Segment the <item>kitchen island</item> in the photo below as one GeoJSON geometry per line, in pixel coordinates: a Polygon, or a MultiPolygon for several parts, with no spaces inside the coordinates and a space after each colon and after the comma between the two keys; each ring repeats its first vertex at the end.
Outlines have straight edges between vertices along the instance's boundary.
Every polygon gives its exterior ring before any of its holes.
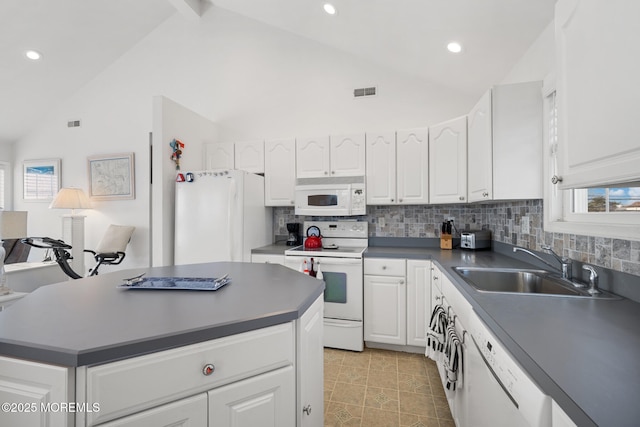
{"type": "Polygon", "coordinates": [[[223,426],[233,415],[249,426],[264,415],[276,417],[275,425],[322,425],[322,316],[324,283],[281,266],[243,263],[209,263],[122,271],[41,287],[0,314],[0,400],[8,403],[0,413],[0,426],[91,426],[168,425],[189,418],[192,425],[204,425],[214,417],[223,426]],[[148,276],[191,277],[219,277],[227,273],[233,281],[217,291],[137,290],[117,288],[125,279],[142,273],[148,276]]]}

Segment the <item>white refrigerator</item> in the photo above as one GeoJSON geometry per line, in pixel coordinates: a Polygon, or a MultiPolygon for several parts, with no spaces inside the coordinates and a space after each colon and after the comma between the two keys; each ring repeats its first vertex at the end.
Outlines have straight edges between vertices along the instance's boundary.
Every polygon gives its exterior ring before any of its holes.
{"type": "Polygon", "coordinates": [[[175,211],[174,265],[222,261],[238,261],[251,262],[251,249],[272,243],[272,209],[264,206],[264,177],[239,170],[221,171],[208,171],[182,172],[185,181],[176,182],[175,211]]]}

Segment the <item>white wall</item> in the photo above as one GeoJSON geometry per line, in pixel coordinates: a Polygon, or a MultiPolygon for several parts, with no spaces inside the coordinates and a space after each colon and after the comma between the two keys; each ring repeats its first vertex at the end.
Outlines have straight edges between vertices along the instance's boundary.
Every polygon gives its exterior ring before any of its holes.
{"type": "Polygon", "coordinates": [[[176,174],[181,171],[198,170],[202,168],[202,155],[204,151],[204,144],[214,142],[217,135],[217,130],[214,123],[179,104],[163,96],[155,96],[153,100],[153,180],[151,202],[151,214],[152,234],[150,244],[150,251],[152,255],[152,265],[159,266],[172,264],[174,259],[174,212],[175,184],[176,174]],[[176,170],[176,164],[167,153],[169,144],[175,138],[184,143],[183,155],[180,159],[180,171],[176,170]],[[153,244],[160,241],[158,245],[153,244]]]}
{"type": "Polygon", "coordinates": [[[502,80],[501,84],[505,84],[530,81],[542,80],[549,74],[555,71],[555,43],[554,22],[552,21],[543,31],[515,65],[507,76],[502,80]]]}
{"type": "MultiPolygon", "coordinates": [[[[240,140],[407,128],[432,124],[466,113],[475,100],[452,89],[440,87],[375,65],[311,41],[212,6],[200,20],[190,20],[177,13],[156,29],[87,85],[49,114],[36,130],[16,145],[16,165],[21,165],[23,159],[62,158],[62,185],[87,188],[87,155],[133,151],[136,156],[136,200],[95,203],[95,209],[86,211],[86,246],[94,248],[109,223],[137,226],[123,267],[145,267],[150,264],[150,162],[148,133],[152,130],[153,96],[164,96],[218,124],[219,140],[240,140]],[[377,84],[380,94],[372,99],[352,99],[352,88],[377,84]],[[72,119],[81,119],[82,127],[66,128],[66,122],[72,119]]],[[[21,198],[21,172],[15,168],[16,209],[29,209],[29,234],[39,236],[60,237],[60,212],[48,210],[48,203],[24,203],[21,198]]],[[[182,162],[198,162],[202,153],[187,148],[182,162]]],[[[171,155],[168,137],[162,136],[160,157],[164,159],[171,155]]],[[[165,210],[173,203],[169,197],[162,202],[165,210]]]]}

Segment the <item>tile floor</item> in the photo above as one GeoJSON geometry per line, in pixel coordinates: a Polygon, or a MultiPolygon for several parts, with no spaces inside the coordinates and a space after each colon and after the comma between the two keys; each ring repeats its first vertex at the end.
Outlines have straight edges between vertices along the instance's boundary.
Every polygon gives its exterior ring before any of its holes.
{"type": "Polygon", "coordinates": [[[448,406],[435,363],[422,355],[366,348],[362,353],[325,348],[324,359],[325,427],[350,426],[375,427],[379,426],[390,427],[400,426],[423,427],[455,427],[448,406]]]}

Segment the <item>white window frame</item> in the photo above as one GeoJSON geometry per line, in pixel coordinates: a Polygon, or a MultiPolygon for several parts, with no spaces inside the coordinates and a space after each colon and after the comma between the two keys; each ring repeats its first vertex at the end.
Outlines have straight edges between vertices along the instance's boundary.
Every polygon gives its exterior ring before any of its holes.
{"type": "Polygon", "coordinates": [[[628,240],[640,240],[640,214],[636,213],[617,212],[607,213],[572,213],[571,190],[560,190],[550,179],[555,175],[560,175],[555,157],[555,153],[561,148],[562,141],[558,140],[558,133],[551,135],[552,130],[550,124],[550,108],[549,97],[555,95],[555,77],[551,75],[545,78],[543,85],[544,131],[545,138],[544,146],[544,230],[548,232],[563,233],[612,238],[618,238],[628,240]],[[550,143],[550,139],[555,137],[558,143],[555,147],[550,143]]]}
{"type": "Polygon", "coordinates": [[[0,168],[4,173],[3,191],[4,201],[0,200],[0,208],[7,210],[12,210],[13,208],[12,188],[13,176],[13,171],[11,163],[4,161],[0,161],[0,168]]]}

